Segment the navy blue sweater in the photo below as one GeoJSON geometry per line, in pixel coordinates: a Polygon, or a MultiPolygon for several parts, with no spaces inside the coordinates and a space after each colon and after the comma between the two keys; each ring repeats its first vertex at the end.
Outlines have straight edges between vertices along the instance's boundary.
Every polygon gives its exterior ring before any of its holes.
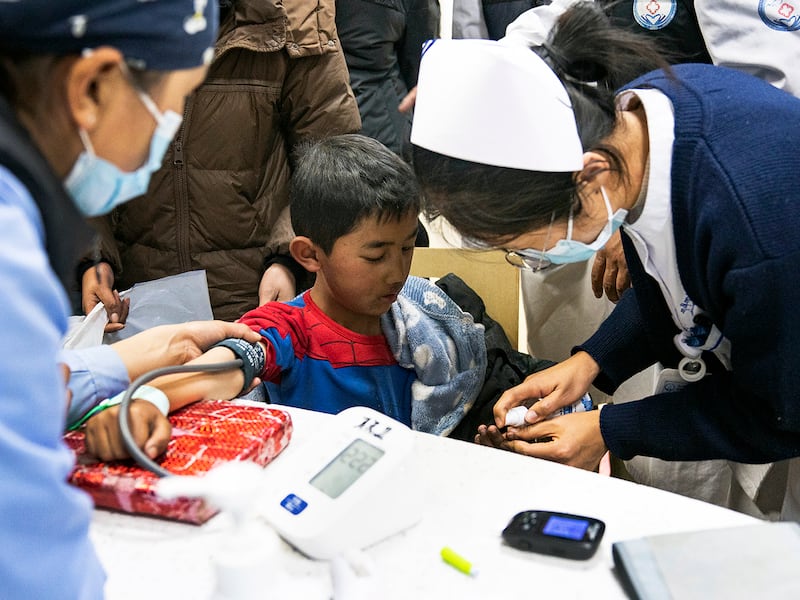
{"type": "MultiPolygon", "coordinates": [[[[727,459],[755,464],[800,455],[800,200],[800,100],[755,78],[729,69],[704,65],[681,65],[674,69],[677,82],[657,71],[628,84],[627,88],[656,87],[671,98],[676,116],[671,178],[673,221],[679,274],[689,296],[706,311],[732,344],[732,372],[727,372],[706,352],[706,362],[717,367],[712,375],[677,392],[649,397],[637,402],[606,406],[599,422],[607,447],[622,459],[644,454],[670,460],[727,459]]],[[[646,274],[630,240],[623,234],[633,285],[595,335],[580,347],[596,359],[602,371],[595,384],[610,393],[627,378],[658,360],[673,367],[680,357],[671,340],[677,331],[656,282],[646,274]]]]}

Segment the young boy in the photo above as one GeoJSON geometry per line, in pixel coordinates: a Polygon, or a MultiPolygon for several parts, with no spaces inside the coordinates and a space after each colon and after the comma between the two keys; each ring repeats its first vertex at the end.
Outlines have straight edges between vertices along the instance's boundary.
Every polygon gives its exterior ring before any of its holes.
{"type": "MultiPolygon", "coordinates": [[[[437,287],[424,279],[408,278],[417,231],[421,194],[413,172],[406,163],[376,140],[360,135],[340,135],[318,142],[301,152],[293,175],[291,209],[295,237],[289,246],[293,257],[317,278],[312,288],[288,303],[270,302],[247,313],[240,320],[262,335],[260,346],[265,354],[264,369],[254,374],[265,382],[272,403],[332,413],[357,405],[369,406],[419,430],[439,434],[449,434],[471,406],[483,382],[486,360],[482,325],[478,325],[437,287]]],[[[238,369],[214,374],[171,375],[152,382],[169,396],[171,409],[205,398],[233,398],[250,387],[251,379],[238,369]]],[[[214,347],[192,363],[213,363],[231,360],[234,354],[229,347],[214,347]]]]}

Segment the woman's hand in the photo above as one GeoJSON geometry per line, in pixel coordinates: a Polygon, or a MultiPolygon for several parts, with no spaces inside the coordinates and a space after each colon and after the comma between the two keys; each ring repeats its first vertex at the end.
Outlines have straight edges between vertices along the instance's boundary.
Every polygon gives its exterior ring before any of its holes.
{"type": "Polygon", "coordinates": [[[542,421],[538,423],[518,428],[510,427],[504,433],[494,425],[480,425],[474,439],[475,443],[590,470],[596,470],[607,449],[599,429],[599,411],[594,410],[588,412],[574,413],[542,421]]]}
{"type": "Polygon", "coordinates": [[[261,335],[243,324],[216,320],[214,321],[196,321],[178,324],[157,326],[139,333],[127,339],[115,343],[111,346],[121,357],[131,380],[150,370],[166,366],[184,364],[200,356],[217,342],[230,337],[241,338],[253,343],[261,339],[261,335]]]}
{"type": "Polygon", "coordinates": [[[624,291],[631,287],[631,282],[624,253],[620,232],[617,231],[603,248],[596,254],[591,273],[591,285],[596,298],[602,298],[604,292],[610,301],[617,303],[624,291]]]}
{"type": "Polygon", "coordinates": [[[600,431],[599,420],[599,409],[586,412],[574,413],[541,421],[535,424],[519,428],[509,428],[503,436],[503,441],[499,447],[515,452],[589,470],[596,470],[607,449],[600,431]]]}
{"type": "MultiPolygon", "coordinates": [[[[171,426],[168,420],[154,404],[145,400],[134,400],[130,405],[129,421],[131,433],[136,444],[149,457],[153,459],[165,451],[171,436],[171,426]]],[[[118,420],[120,407],[117,405],[100,412],[88,420],[85,428],[87,452],[103,461],[117,460],[130,457],[123,442],[118,420]]]]}
{"type": "Polygon", "coordinates": [[[493,411],[497,428],[504,428],[508,411],[517,406],[524,405],[530,406],[524,420],[529,423],[535,423],[544,419],[560,408],[574,404],[584,396],[600,370],[597,364],[588,353],[581,351],[559,364],[528,376],[524,382],[504,392],[495,405],[493,411]]]}

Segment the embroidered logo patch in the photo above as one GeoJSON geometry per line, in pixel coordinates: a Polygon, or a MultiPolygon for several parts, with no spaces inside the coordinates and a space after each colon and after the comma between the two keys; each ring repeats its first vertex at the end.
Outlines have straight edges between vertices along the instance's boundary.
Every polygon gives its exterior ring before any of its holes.
{"type": "Polygon", "coordinates": [[[760,17],[765,24],[772,29],[779,31],[795,31],[800,30],[800,2],[797,0],[759,0],[759,5],[758,9],[760,17]]]}
{"type": "Polygon", "coordinates": [[[673,20],[677,7],[675,0],[634,0],[632,8],[634,17],[637,23],[643,28],[649,30],[660,30],[667,26],[673,20]]]}

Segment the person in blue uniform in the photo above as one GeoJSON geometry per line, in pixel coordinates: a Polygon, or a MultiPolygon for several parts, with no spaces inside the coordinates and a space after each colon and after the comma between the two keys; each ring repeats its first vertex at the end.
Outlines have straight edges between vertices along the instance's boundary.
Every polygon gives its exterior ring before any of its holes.
{"type": "Polygon", "coordinates": [[[800,291],[793,281],[800,262],[800,218],[794,207],[800,195],[791,175],[800,167],[795,141],[800,133],[800,100],[755,77],[724,67],[696,64],[665,67],[648,41],[614,28],[596,6],[582,2],[565,11],[541,46],[523,47],[478,40],[436,41],[427,48],[422,62],[412,137],[415,169],[423,187],[431,216],[444,216],[465,236],[482,244],[506,249],[513,264],[532,269],[590,259],[621,225],[633,285],[598,331],[564,362],[532,376],[500,398],[495,408],[496,425],[479,431],[477,441],[593,470],[607,449],[624,460],[641,454],[669,460],[725,459],[756,464],[800,456],[800,378],[794,345],[800,331],[800,291]],[[669,390],[622,405],[546,420],[553,411],[580,398],[592,383],[607,393],[642,369],[657,361],[676,370],[669,390]],[[529,406],[527,426],[500,433],[507,411],[520,403],[529,406]]]}
{"type": "Polygon", "coordinates": [[[70,308],[65,287],[73,280],[75,264],[91,238],[83,217],[102,214],[145,189],[180,121],[185,96],[203,80],[216,32],[216,2],[175,0],[144,3],[133,0],[24,0],[0,4],[0,232],[0,423],[0,512],[3,516],[0,531],[0,598],[102,598],[105,576],[87,535],[92,510],[89,497],[66,483],[74,458],[62,441],[70,397],[73,410],[86,410],[93,402],[124,387],[131,375],[156,365],[152,363],[186,361],[228,335],[243,335],[242,327],[217,322],[158,330],[118,350],[107,347],[65,357],[59,354],[70,308]],[[68,392],[61,362],[74,369],[73,389],[68,392]]]}

